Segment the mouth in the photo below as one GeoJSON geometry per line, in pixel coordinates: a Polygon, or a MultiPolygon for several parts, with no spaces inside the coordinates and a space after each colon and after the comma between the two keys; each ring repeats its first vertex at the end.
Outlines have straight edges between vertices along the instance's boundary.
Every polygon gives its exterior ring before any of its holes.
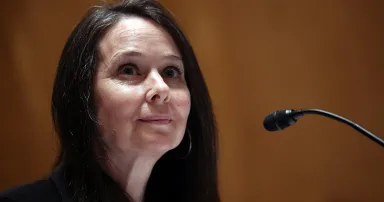
{"type": "Polygon", "coordinates": [[[144,123],[154,124],[163,125],[164,125],[168,124],[172,122],[172,119],[168,117],[147,117],[145,118],[141,118],[137,120],[144,123]]]}

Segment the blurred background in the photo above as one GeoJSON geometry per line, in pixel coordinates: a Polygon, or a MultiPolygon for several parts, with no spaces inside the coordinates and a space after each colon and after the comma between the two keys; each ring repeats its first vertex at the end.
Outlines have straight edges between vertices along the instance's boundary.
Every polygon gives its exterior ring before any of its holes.
{"type": "MultiPolygon", "coordinates": [[[[220,132],[220,191],[223,202],[274,202],[302,201],[321,202],[375,202],[384,201],[384,149],[348,126],[320,116],[307,116],[294,126],[279,132],[271,133],[264,130],[262,124],[265,115],[278,109],[318,108],[336,113],[358,123],[384,139],[383,119],[384,109],[383,82],[384,70],[384,5],[382,0],[290,0],[162,0],[164,4],[173,12],[192,43],[206,78],[213,100],[220,132]]],[[[18,0],[2,2],[0,15],[1,91],[0,179],[0,191],[19,184],[31,182],[49,174],[57,151],[57,144],[50,118],[50,96],[58,59],[67,37],[88,7],[103,2],[98,0],[18,0]]]]}

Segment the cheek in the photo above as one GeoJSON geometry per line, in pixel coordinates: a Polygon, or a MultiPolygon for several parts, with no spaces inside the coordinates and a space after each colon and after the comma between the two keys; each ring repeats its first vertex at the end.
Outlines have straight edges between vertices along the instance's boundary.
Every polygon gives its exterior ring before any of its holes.
{"type": "Polygon", "coordinates": [[[97,91],[96,96],[96,104],[97,114],[98,120],[102,125],[111,130],[116,130],[121,129],[121,127],[125,125],[133,119],[136,112],[141,102],[141,97],[140,92],[133,88],[129,88],[115,84],[105,83],[99,86],[95,90],[97,91]]]}
{"type": "Polygon", "coordinates": [[[142,102],[143,96],[139,89],[120,85],[112,82],[106,82],[95,88],[95,97],[97,113],[97,119],[99,123],[99,131],[107,146],[111,151],[116,150],[124,150],[128,147],[131,147],[131,141],[128,141],[132,137],[126,134],[131,134],[133,130],[132,120],[135,119],[137,112],[140,108],[142,102]]]}
{"type": "Polygon", "coordinates": [[[191,105],[190,95],[188,91],[186,92],[176,94],[175,99],[175,105],[177,108],[177,109],[183,118],[187,118],[189,114],[191,105]]]}

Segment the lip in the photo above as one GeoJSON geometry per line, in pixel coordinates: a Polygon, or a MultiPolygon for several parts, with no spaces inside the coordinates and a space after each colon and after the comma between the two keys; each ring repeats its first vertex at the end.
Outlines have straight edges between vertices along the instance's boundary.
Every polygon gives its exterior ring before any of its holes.
{"type": "Polygon", "coordinates": [[[139,118],[138,121],[146,123],[157,124],[170,124],[168,123],[172,122],[172,118],[169,116],[160,115],[162,116],[155,115],[157,116],[148,116],[139,118]]]}

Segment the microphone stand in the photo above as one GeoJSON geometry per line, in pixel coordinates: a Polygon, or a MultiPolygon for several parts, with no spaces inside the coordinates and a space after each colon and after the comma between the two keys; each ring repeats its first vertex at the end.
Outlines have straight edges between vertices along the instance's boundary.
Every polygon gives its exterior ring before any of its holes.
{"type": "Polygon", "coordinates": [[[301,110],[296,110],[292,111],[292,114],[296,114],[297,113],[298,115],[313,114],[321,115],[344,123],[355,129],[364,135],[383,147],[384,147],[384,141],[370,132],[364,128],[353,122],[345,118],[338,115],[334,114],[333,113],[318,109],[303,109],[301,110]]]}

